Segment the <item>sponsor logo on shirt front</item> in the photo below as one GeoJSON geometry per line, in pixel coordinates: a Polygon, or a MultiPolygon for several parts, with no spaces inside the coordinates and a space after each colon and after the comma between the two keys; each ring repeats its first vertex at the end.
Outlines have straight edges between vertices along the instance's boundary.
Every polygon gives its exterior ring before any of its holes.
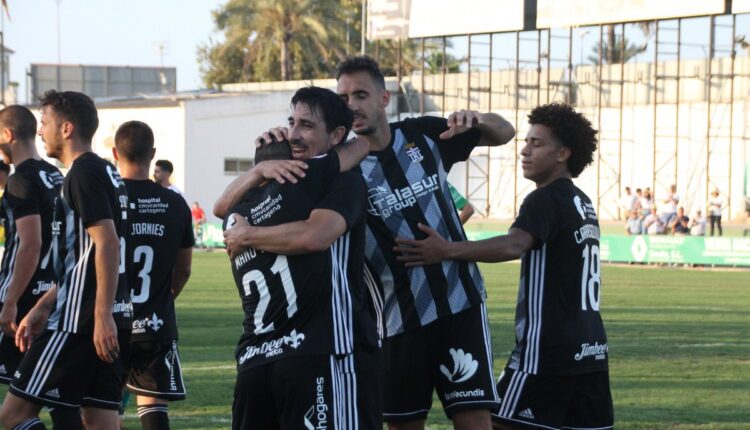
{"type": "Polygon", "coordinates": [[[259,345],[255,345],[247,346],[243,354],[238,359],[238,363],[241,365],[255,356],[263,356],[267,358],[283,354],[286,347],[297,349],[305,339],[305,335],[302,333],[298,333],[295,328],[289,334],[279,338],[263,342],[259,345]]]}
{"type": "Polygon", "coordinates": [[[369,202],[368,213],[375,216],[379,216],[384,219],[389,217],[395,212],[414,206],[417,202],[418,198],[434,192],[439,189],[438,174],[434,174],[406,187],[398,188],[390,192],[385,187],[379,186],[368,189],[368,198],[369,202]]]}
{"type": "Polygon", "coordinates": [[[37,286],[33,289],[32,290],[32,294],[34,295],[38,295],[42,294],[47,291],[48,291],[53,287],[54,283],[52,282],[47,282],[43,281],[39,280],[41,281],[37,281],[37,286]]]}
{"type": "Polygon", "coordinates": [[[593,356],[595,360],[600,360],[605,359],[608,351],[608,344],[606,343],[600,345],[597,341],[596,344],[582,343],[580,352],[576,353],[574,357],[575,361],[580,361],[585,358],[593,356]]]}
{"type": "Polygon", "coordinates": [[[586,219],[597,220],[596,212],[594,207],[591,203],[583,201],[577,194],[573,199],[573,202],[579,214],[584,222],[586,219]]]}
{"type": "Polygon", "coordinates": [[[315,404],[311,406],[304,416],[304,424],[306,429],[311,430],[323,430],[328,428],[327,423],[328,419],[327,414],[328,410],[328,406],[326,402],[324,393],[325,385],[325,377],[318,377],[315,381],[316,386],[315,389],[315,404]]]}
{"type": "Polygon", "coordinates": [[[153,313],[152,316],[137,320],[134,320],[132,324],[132,334],[140,334],[145,333],[147,327],[150,328],[156,333],[164,324],[162,319],[158,317],[157,313],[153,313]]]}

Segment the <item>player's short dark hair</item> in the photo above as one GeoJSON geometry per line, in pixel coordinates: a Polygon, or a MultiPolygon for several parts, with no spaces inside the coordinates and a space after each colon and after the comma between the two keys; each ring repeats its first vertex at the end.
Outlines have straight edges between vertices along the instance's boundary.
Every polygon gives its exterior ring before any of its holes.
{"type": "Polygon", "coordinates": [[[139,121],[129,121],[120,125],[115,134],[115,146],[119,154],[131,162],[149,162],[153,153],[154,143],[154,137],[152,129],[146,123],[139,121]]]}
{"type": "Polygon", "coordinates": [[[264,143],[258,148],[256,148],[255,156],[254,160],[255,164],[268,160],[289,160],[293,158],[290,143],[286,140],[279,142],[273,140],[272,142],[264,143]]]}
{"type": "Polygon", "coordinates": [[[337,80],[344,74],[350,74],[363,71],[367,72],[376,84],[380,86],[380,88],[385,89],[385,80],[377,62],[369,56],[351,56],[353,57],[348,57],[338,65],[335,71],[335,76],[337,80]]]}
{"type": "Polygon", "coordinates": [[[592,126],[591,122],[581,114],[577,112],[569,105],[561,103],[551,103],[534,108],[528,116],[530,125],[543,125],[549,128],[559,141],[563,145],[571,150],[571,154],[567,161],[567,167],[573,177],[578,177],[585,167],[593,162],[593,154],[597,148],[597,132],[592,126]]]}
{"type": "Polygon", "coordinates": [[[329,133],[340,126],[345,128],[345,132],[339,143],[339,144],[345,141],[351,129],[353,122],[353,112],[343,100],[334,92],[328,89],[312,86],[300,88],[294,95],[291,102],[292,107],[302,103],[309,107],[313,113],[317,112],[322,115],[327,129],[329,133]]]}
{"type": "Polygon", "coordinates": [[[69,91],[59,92],[55,90],[48,90],[40,99],[40,107],[51,106],[55,113],[73,124],[76,132],[80,138],[86,141],[91,141],[99,125],[98,113],[94,103],[87,95],[79,92],[69,91]]]}
{"type": "Polygon", "coordinates": [[[159,167],[162,170],[169,172],[170,174],[173,173],[174,169],[173,164],[168,160],[162,159],[155,161],[155,165],[159,167]]]}
{"type": "Polygon", "coordinates": [[[29,109],[20,105],[12,105],[0,110],[0,125],[5,128],[13,130],[17,140],[21,140],[26,141],[34,139],[37,129],[37,122],[35,117],[29,109]]]}
{"type": "Polygon", "coordinates": [[[10,172],[10,166],[4,162],[2,161],[0,161],[0,172],[4,172],[7,174],[11,173],[10,172]]]}

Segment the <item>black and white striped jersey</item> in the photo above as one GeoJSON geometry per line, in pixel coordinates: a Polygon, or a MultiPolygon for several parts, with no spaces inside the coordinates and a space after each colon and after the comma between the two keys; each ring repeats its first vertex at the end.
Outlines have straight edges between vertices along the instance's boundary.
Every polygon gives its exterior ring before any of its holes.
{"type": "Polygon", "coordinates": [[[191,212],[182,196],[149,180],[124,179],[128,194],[130,207],[129,228],[126,242],[127,256],[127,269],[134,311],[131,341],[177,339],[177,332],[172,284],[172,275],[179,249],[192,247],[194,243],[191,212]]]}
{"type": "Polygon", "coordinates": [[[466,236],[454,205],[447,182],[447,173],[455,162],[466,160],[480,139],[479,130],[473,129],[447,140],[440,139],[439,135],[448,128],[444,118],[423,117],[390,124],[392,139],[386,150],[371,153],[360,163],[359,168],[366,182],[369,202],[367,220],[366,258],[383,291],[386,336],[391,336],[413,328],[426,325],[440,318],[457,313],[484,302],[486,295],[481,275],[475,262],[447,261],[433,265],[407,269],[403,263],[397,261],[393,249],[396,237],[423,239],[425,235],[418,228],[418,222],[435,229],[442,237],[452,241],[466,240],[466,236]]]}
{"type": "Polygon", "coordinates": [[[307,219],[314,209],[329,209],[338,213],[346,220],[348,229],[327,250],[296,255],[280,255],[251,248],[234,257],[230,263],[245,314],[244,331],[237,348],[238,372],[276,360],[301,355],[344,355],[353,353],[355,345],[363,343],[373,345],[377,343],[375,323],[367,309],[363,274],[365,214],[365,198],[364,185],[359,175],[353,172],[339,173],[338,157],[333,153],[323,156],[308,160],[306,175],[297,184],[270,182],[263,186],[249,191],[242,202],[230,210],[225,221],[225,229],[232,226],[230,219],[235,213],[243,216],[253,226],[271,226],[307,219]]]}
{"type": "Polygon", "coordinates": [[[57,279],[54,269],[54,255],[56,251],[53,240],[53,218],[55,203],[60,197],[60,192],[64,177],[57,168],[48,162],[32,158],[24,161],[16,166],[13,174],[9,177],[2,201],[4,213],[6,241],[0,274],[0,302],[4,302],[16,264],[22,263],[16,260],[20,241],[16,225],[17,221],[27,216],[39,215],[41,224],[41,252],[36,269],[27,287],[18,302],[18,318],[22,318],[43,294],[50,289],[57,279]]]}
{"type": "Polygon", "coordinates": [[[526,197],[520,209],[518,217],[511,227],[523,230],[536,238],[536,246],[523,255],[516,315],[516,346],[509,360],[508,367],[532,374],[574,374],[607,369],[608,343],[599,310],[601,297],[601,272],[599,242],[600,232],[596,212],[589,198],[568,179],[559,179],[546,186],[535,190],[526,197]]]}
{"type": "Polygon", "coordinates": [[[55,212],[56,221],[61,221],[61,233],[58,239],[63,273],[57,296],[56,308],[50,316],[48,329],[73,333],[93,333],[96,290],[95,246],[86,229],[94,222],[109,219],[113,220],[120,244],[120,262],[118,282],[112,310],[115,322],[120,329],[130,329],[132,321],[132,306],[125,268],[128,198],[123,180],[113,165],[92,152],[86,152],[75,159],[64,181],[62,198],[58,200],[55,212]]]}

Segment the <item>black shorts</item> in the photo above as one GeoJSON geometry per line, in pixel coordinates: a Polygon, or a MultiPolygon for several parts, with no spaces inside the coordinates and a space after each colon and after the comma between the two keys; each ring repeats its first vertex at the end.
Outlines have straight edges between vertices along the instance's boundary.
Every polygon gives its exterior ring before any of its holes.
{"type": "Polygon", "coordinates": [[[493,421],[512,425],[516,428],[527,429],[589,429],[606,430],[614,428],[614,420],[613,407],[609,383],[609,373],[605,371],[574,375],[534,375],[506,368],[498,382],[498,390],[501,394],[501,404],[498,413],[493,415],[493,421]]]}
{"type": "Polygon", "coordinates": [[[380,407],[381,392],[379,388],[382,376],[378,367],[360,372],[354,372],[353,355],[338,359],[333,356],[303,356],[284,359],[246,370],[238,374],[232,411],[232,430],[312,429],[325,428],[331,430],[382,430],[382,411],[380,407]]]}
{"type": "Polygon", "coordinates": [[[122,386],[125,373],[124,358],[128,353],[130,331],[121,330],[117,335],[121,353],[113,363],[106,363],[97,356],[91,334],[77,334],[48,330],[33,342],[20,364],[9,389],[13,394],[37,404],[62,407],[91,407],[116,411],[120,406],[122,386]]]}
{"type": "Polygon", "coordinates": [[[385,339],[384,344],[385,379],[384,400],[384,419],[388,422],[404,422],[426,419],[432,404],[432,392],[436,390],[448,419],[456,412],[476,410],[496,410],[498,399],[492,369],[492,354],[486,308],[484,304],[439,320],[428,325],[385,339]]]}
{"type": "Polygon", "coordinates": [[[9,384],[13,377],[14,373],[22,359],[24,354],[16,347],[14,336],[9,336],[2,332],[0,332],[0,383],[9,384]]]}
{"type": "Polygon", "coordinates": [[[152,397],[172,401],[185,399],[186,395],[177,345],[177,340],[163,340],[157,341],[132,342],[130,346],[130,355],[128,361],[129,372],[126,381],[126,386],[128,390],[137,395],[152,397]]]}

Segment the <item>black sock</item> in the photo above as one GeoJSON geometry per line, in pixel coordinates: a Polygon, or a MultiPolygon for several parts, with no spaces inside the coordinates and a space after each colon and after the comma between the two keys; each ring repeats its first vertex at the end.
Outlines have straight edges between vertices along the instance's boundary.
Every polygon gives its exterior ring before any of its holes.
{"type": "Polygon", "coordinates": [[[141,421],[143,430],[169,430],[168,405],[166,404],[154,404],[150,405],[140,405],[136,408],[141,421]]]}
{"type": "Polygon", "coordinates": [[[26,420],[12,428],[11,430],[46,430],[46,428],[38,417],[34,417],[26,420]]]}
{"type": "Polygon", "coordinates": [[[81,412],[80,408],[55,407],[48,409],[52,420],[53,430],[83,430],[81,412]]]}

